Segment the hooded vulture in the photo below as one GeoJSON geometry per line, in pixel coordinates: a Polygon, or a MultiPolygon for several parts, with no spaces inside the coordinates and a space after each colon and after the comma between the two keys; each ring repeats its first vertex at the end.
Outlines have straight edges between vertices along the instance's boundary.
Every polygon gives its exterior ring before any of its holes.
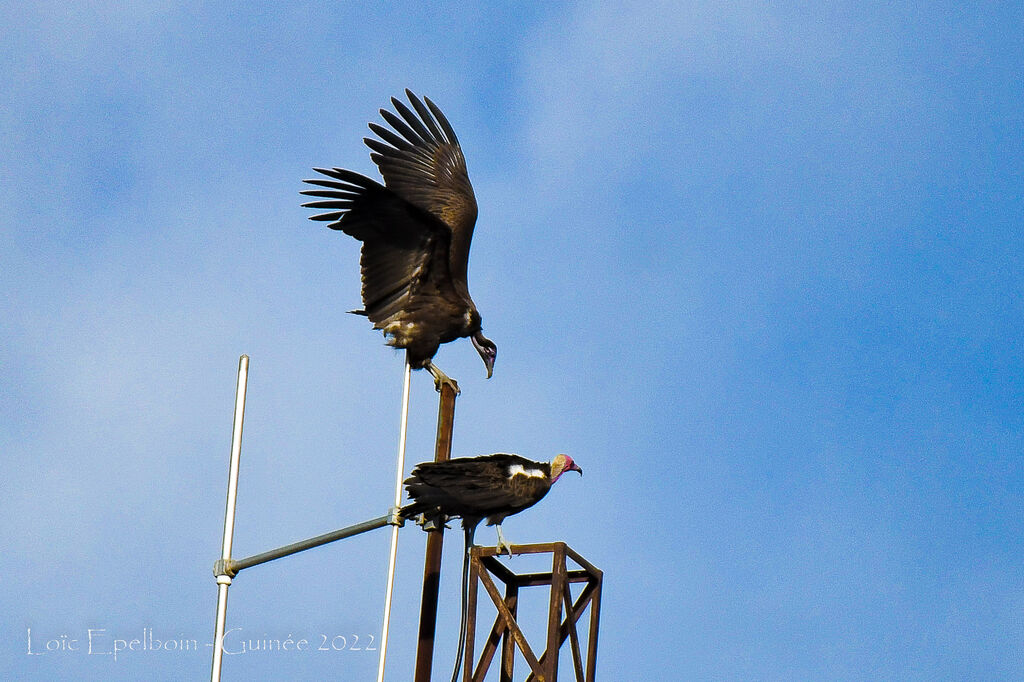
{"type": "Polygon", "coordinates": [[[461,517],[463,527],[467,532],[467,543],[471,544],[474,529],[482,519],[487,518],[487,525],[497,525],[498,549],[511,550],[502,533],[501,524],[506,517],[520,512],[541,500],[559,477],[566,471],[583,472],[569,455],[557,454],[550,463],[532,461],[516,454],[498,454],[453,459],[443,462],[419,463],[405,483],[408,495],[414,501],[401,509],[402,515],[407,518],[423,512],[428,517],[461,517]]]}
{"type": "Polygon", "coordinates": [[[419,464],[405,482],[408,495],[414,501],[401,509],[401,515],[406,518],[420,514],[443,521],[448,517],[461,517],[465,535],[465,548],[463,560],[461,618],[458,651],[451,681],[457,680],[466,639],[468,590],[468,564],[475,528],[486,517],[488,525],[497,525],[498,550],[506,549],[511,557],[512,551],[502,533],[501,524],[504,519],[533,505],[543,498],[554,483],[566,471],[584,472],[569,455],[557,454],[550,463],[536,462],[514,454],[495,454],[419,464]]]}
{"type": "Polygon", "coordinates": [[[396,98],[390,100],[397,114],[382,108],[380,114],[391,129],[371,122],[368,127],[381,139],[363,138],[384,180],[384,185],[355,172],[339,168],[316,168],[324,177],[304,181],[319,188],[300,192],[318,199],[302,206],[325,211],[310,217],[361,241],[362,310],[351,312],[364,315],[388,338],[388,345],[406,350],[406,357],[412,369],[429,369],[439,389],[442,382],[455,383],[431,362],[441,344],[468,336],[486,365],[488,379],[492,374],[497,348],[481,331],[481,317],[469,293],[467,279],[468,256],[477,213],[477,205],[461,148],[452,127],[439,108],[427,97],[422,100],[406,89],[412,109],[396,98]]]}

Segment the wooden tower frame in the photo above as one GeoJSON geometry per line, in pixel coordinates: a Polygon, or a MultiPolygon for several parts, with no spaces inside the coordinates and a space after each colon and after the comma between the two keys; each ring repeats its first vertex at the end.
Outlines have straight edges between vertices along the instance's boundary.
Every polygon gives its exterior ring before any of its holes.
{"type": "Polygon", "coordinates": [[[471,550],[468,603],[468,630],[465,653],[464,682],[483,682],[501,642],[499,682],[513,682],[515,649],[518,648],[530,669],[526,682],[557,682],[560,647],[569,639],[576,682],[594,682],[603,573],[562,542],[512,546],[512,554],[552,554],[551,572],[516,574],[496,558],[498,551],[495,547],[475,547],[471,550]],[[544,651],[537,657],[516,620],[520,587],[550,586],[548,618],[544,651]],[[480,656],[474,668],[470,666],[474,656],[479,584],[483,586],[498,613],[489,634],[483,641],[480,656]],[[589,606],[591,611],[586,644],[586,657],[584,663],[577,623],[589,606]],[[574,601],[569,587],[574,583],[585,583],[583,588],[574,601]],[[580,569],[569,569],[566,558],[576,563],[580,569]],[[504,584],[504,596],[498,589],[495,578],[504,584]]]}

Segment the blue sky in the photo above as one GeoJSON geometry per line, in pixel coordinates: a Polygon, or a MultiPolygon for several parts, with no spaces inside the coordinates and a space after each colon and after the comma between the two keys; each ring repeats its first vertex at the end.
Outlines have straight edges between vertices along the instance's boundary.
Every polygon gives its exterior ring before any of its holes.
{"type": "MultiPolygon", "coordinates": [[[[559,482],[548,498],[504,526],[512,542],[565,541],[606,573],[598,674],[601,680],[1018,679],[1024,676],[1024,408],[1024,256],[1024,18],[1019,3],[646,3],[429,7],[418,3],[240,5],[236,3],[25,3],[0,10],[6,38],[0,46],[0,286],[0,450],[3,454],[0,667],[17,680],[199,679],[209,673],[209,650],[102,655],[104,638],[211,639],[236,365],[242,352],[252,357],[235,544],[236,556],[250,554],[385,513],[394,476],[402,361],[358,316],[358,244],[309,220],[298,193],[312,166],[333,165],[376,174],[361,139],[388,99],[409,87],[439,103],[459,133],[481,209],[470,264],[470,288],[499,354],[491,381],[466,340],[443,347],[437,363],[460,381],[454,454],[512,451],[541,460],[568,451],[587,472],[559,482]],[[61,638],[79,640],[79,651],[44,651],[61,638]],[[97,653],[82,652],[93,629],[97,653]]],[[[231,591],[228,619],[241,639],[378,636],[389,537],[379,531],[241,574],[231,591]]],[[[371,679],[377,665],[372,652],[252,652],[225,660],[225,679],[371,679]]],[[[424,534],[411,525],[402,531],[388,679],[411,678],[424,534]]],[[[441,678],[451,663],[457,626],[459,541],[447,541],[436,671],[441,678]]],[[[408,455],[412,463],[431,458],[437,401],[428,375],[415,374],[408,455]]]]}

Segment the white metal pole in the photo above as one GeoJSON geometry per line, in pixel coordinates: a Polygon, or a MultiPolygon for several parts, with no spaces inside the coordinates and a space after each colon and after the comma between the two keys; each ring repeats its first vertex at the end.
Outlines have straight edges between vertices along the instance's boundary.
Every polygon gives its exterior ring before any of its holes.
{"type": "MultiPolygon", "coordinates": [[[[247,381],[249,357],[243,354],[240,358],[239,362],[232,436],[228,485],[220,566],[227,566],[231,556],[236,505],[238,476],[247,381]]],[[[231,577],[224,573],[217,575],[218,593],[217,612],[211,678],[211,682],[220,682],[223,644],[226,620],[228,588],[231,583],[231,577]]]]}
{"type": "MultiPolygon", "coordinates": [[[[392,532],[386,590],[384,617],[381,638],[377,682],[384,682],[384,675],[389,631],[390,615],[398,541],[399,525],[393,525],[392,532]]],[[[400,432],[394,503],[395,508],[400,507],[402,494],[402,484],[404,479],[406,439],[408,420],[411,368],[406,357],[404,377],[400,432]]]]}

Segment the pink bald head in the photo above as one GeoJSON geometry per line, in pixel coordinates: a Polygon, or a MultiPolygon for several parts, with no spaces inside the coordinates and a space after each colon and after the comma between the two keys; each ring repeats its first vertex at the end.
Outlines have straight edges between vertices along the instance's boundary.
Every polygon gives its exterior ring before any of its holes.
{"type": "Polygon", "coordinates": [[[552,484],[566,471],[576,471],[582,475],[583,471],[574,461],[571,457],[565,454],[558,454],[553,459],[551,463],[551,480],[552,484]]]}

